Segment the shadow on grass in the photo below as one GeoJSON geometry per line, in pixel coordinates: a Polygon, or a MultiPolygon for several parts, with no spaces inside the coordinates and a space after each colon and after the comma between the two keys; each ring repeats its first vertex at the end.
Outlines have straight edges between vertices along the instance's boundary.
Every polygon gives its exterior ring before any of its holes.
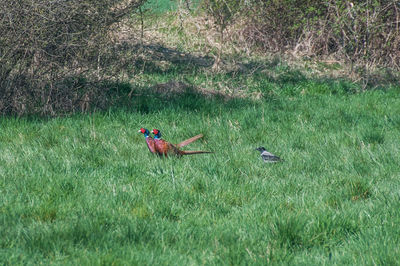
{"type": "Polygon", "coordinates": [[[213,113],[216,107],[221,106],[228,109],[233,109],[240,108],[254,104],[252,100],[240,95],[230,94],[226,94],[216,91],[200,88],[184,82],[171,81],[166,83],[161,83],[148,87],[135,88],[131,87],[125,86],[125,92],[118,88],[118,92],[110,91],[110,98],[118,96],[112,105],[113,108],[121,108],[127,111],[146,113],[150,113],[157,112],[168,109],[180,110],[188,112],[197,111],[213,113]]]}
{"type": "Polygon", "coordinates": [[[131,68],[133,63],[134,70],[147,74],[167,74],[173,71],[191,72],[195,70],[211,68],[214,63],[214,58],[209,56],[202,56],[180,51],[179,50],[166,47],[159,44],[150,44],[146,45],[138,44],[130,44],[124,43],[117,47],[116,54],[127,64],[126,67],[131,68]],[[130,51],[136,51],[133,53],[130,51]]]}
{"type": "MultiPolygon", "coordinates": [[[[278,56],[275,56],[269,59],[265,58],[256,59],[243,56],[223,56],[217,72],[214,66],[215,59],[210,56],[202,56],[180,51],[176,49],[166,47],[159,44],[141,45],[125,44],[124,51],[137,51],[129,61],[134,62],[133,67],[134,72],[149,75],[178,76],[194,76],[200,74],[205,74],[211,78],[223,80],[241,80],[252,79],[258,81],[263,80],[281,87],[289,88],[304,83],[311,82],[315,84],[325,86],[316,86],[320,89],[314,93],[343,94],[352,94],[360,92],[363,85],[345,78],[336,78],[325,76],[316,76],[306,71],[309,71],[303,68],[290,66],[285,60],[278,56]]],[[[371,83],[367,90],[377,88],[376,84],[371,83]]],[[[297,93],[289,92],[292,95],[297,93]]],[[[123,58],[129,58],[124,55],[123,58]]]]}
{"type": "MultiPolygon", "coordinates": [[[[221,105],[228,109],[233,109],[255,104],[252,100],[242,95],[229,94],[197,87],[188,83],[175,81],[140,87],[133,87],[130,83],[116,82],[105,80],[98,82],[91,82],[85,79],[79,78],[71,78],[62,82],[69,83],[59,87],[68,88],[67,93],[72,104],[68,105],[52,106],[53,110],[58,114],[62,113],[67,114],[81,112],[106,111],[110,109],[121,109],[129,112],[150,113],[157,112],[168,109],[187,111],[215,112],[215,108],[221,105]]],[[[63,97],[68,99],[68,96],[63,97]]]]}
{"type": "Polygon", "coordinates": [[[37,90],[37,95],[26,95],[34,103],[29,106],[35,109],[24,113],[45,116],[55,116],[81,112],[83,113],[114,108],[122,108],[129,111],[146,113],[158,111],[165,109],[200,110],[214,110],[216,105],[232,108],[239,108],[255,103],[251,93],[258,93],[257,98],[270,102],[280,95],[285,95],[291,97],[305,93],[310,94],[351,94],[360,92],[361,86],[348,80],[328,78],[312,78],[300,69],[296,69],[289,66],[277,56],[271,59],[250,60],[244,57],[224,57],[217,72],[213,67],[215,58],[208,56],[202,56],[184,52],[157,44],[144,45],[128,44],[124,43],[116,47],[116,53],[103,65],[105,72],[116,73],[133,71],[136,75],[133,79],[140,78],[143,73],[147,77],[140,81],[148,83],[137,88],[129,82],[121,82],[113,80],[97,80],[93,81],[84,77],[69,77],[46,88],[37,90]],[[207,89],[199,86],[199,79],[212,85],[213,89],[207,89]],[[219,84],[223,84],[225,91],[218,88],[219,84]]]}

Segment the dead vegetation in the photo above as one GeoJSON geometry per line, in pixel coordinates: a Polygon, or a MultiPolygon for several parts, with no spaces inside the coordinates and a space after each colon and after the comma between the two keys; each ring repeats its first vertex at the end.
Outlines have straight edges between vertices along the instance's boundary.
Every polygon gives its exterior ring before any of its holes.
{"type": "Polygon", "coordinates": [[[78,80],[82,77],[92,80],[102,80],[104,76],[110,75],[113,69],[106,67],[115,57],[113,46],[112,32],[118,27],[118,23],[137,9],[145,0],[140,0],[60,1],[40,0],[36,1],[20,0],[22,1],[3,0],[0,12],[0,114],[17,114],[36,113],[56,115],[59,111],[70,110],[71,106],[75,107],[94,93],[92,88],[72,87],[67,86],[71,78],[78,80]]]}
{"type": "MultiPolygon", "coordinates": [[[[250,76],[254,73],[264,73],[268,78],[279,79],[285,72],[278,73],[273,69],[283,63],[309,77],[322,77],[345,78],[361,84],[363,90],[386,84],[398,84],[400,69],[400,8],[397,0],[363,1],[269,1],[209,0],[195,9],[188,1],[183,1],[176,12],[157,17],[139,8],[145,0],[117,1],[76,1],[58,2],[43,0],[34,2],[5,0],[0,16],[0,114],[14,114],[21,115],[31,113],[50,115],[105,108],[115,103],[120,95],[112,95],[124,81],[135,85],[135,79],[146,72],[162,73],[177,65],[184,66],[186,70],[199,69],[212,75],[222,73],[250,76]],[[230,5],[222,11],[218,8],[225,3],[230,5]]],[[[156,92],[168,97],[168,93],[178,94],[189,88],[206,97],[219,97],[225,99],[243,97],[260,98],[260,93],[249,93],[244,87],[233,88],[227,84],[216,84],[215,88],[193,85],[189,82],[172,81],[164,83],[145,85],[149,93],[156,92]]],[[[129,97],[134,97],[134,90],[128,88],[129,97]]]]}

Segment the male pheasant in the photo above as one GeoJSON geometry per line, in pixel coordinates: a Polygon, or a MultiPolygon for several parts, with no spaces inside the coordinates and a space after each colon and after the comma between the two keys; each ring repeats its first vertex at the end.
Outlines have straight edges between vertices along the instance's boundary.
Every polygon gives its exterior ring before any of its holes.
{"type": "Polygon", "coordinates": [[[158,129],[153,129],[152,133],[154,134],[154,143],[155,149],[158,155],[167,157],[169,153],[170,154],[176,155],[178,156],[194,154],[211,153],[213,152],[208,151],[184,151],[179,149],[179,148],[188,144],[201,137],[202,136],[201,134],[194,137],[185,141],[184,141],[177,145],[172,144],[166,141],[161,138],[161,133],[158,129]],[[181,144],[183,143],[184,145],[181,144]]]}
{"type": "MultiPolygon", "coordinates": [[[[148,148],[151,153],[156,153],[155,144],[154,140],[150,135],[150,134],[149,130],[145,128],[141,128],[138,132],[144,134],[146,142],[148,148]]],[[[183,141],[178,144],[174,145],[174,146],[178,147],[182,147],[187,145],[193,142],[202,137],[203,137],[203,134],[200,134],[193,137],[183,141]]]]}

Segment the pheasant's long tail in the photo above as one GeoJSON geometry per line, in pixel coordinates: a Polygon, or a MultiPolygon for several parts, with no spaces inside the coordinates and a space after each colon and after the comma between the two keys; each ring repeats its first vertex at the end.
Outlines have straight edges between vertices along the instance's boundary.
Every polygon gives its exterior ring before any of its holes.
{"type": "Polygon", "coordinates": [[[214,153],[210,151],[180,151],[180,154],[183,155],[188,155],[197,154],[210,153],[214,153]]]}
{"type": "Polygon", "coordinates": [[[183,141],[178,144],[174,145],[177,147],[182,147],[187,145],[193,142],[202,137],[203,137],[203,134],[198,134],[200,135],[197,135],[193,137],[183,141]]]}

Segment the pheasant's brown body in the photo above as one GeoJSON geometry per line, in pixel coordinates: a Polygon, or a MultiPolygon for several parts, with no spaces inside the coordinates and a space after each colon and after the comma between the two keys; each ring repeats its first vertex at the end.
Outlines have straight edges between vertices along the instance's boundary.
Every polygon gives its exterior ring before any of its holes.
{"type": "Polygon", "coordinates": [[[168,154],[180,155],[180,151],[177,147],[170,143],[164,140],[160,139],[155,139],[154,142],[155,149],[158,155],[163,156],[168,156],[168,154]]]}
{"type": "Polygon", "coordinates": [[[150,152],[153,153],[155,153],[156,152],[155,147],[155,143],[153,138],[149,136],[145,138],[146,142],[146,143],[150,152]]]}
{"type": "Polygon", "coordinates": [[[147,129],[143,128],[142,128],[137,132],[144,134],[146,142],[148,148],[151,153],[156,153],[154,139],[149,135],[150,133],[147,129]]]}
{"type": "Polygon", "coordinates": [[[180,156],[185,155],[196,154],[207,153],[211,153],[213,152],[205,151],[183,151],[178,148],[186,145],[202,137],[203,135],[201,134],[184,141],[176,145],[170,143],[160,138],[161,135],[158,130],[153,130],[153,131],[156,135],[154,139],[154,146],[156,151],[158,155],[168,157],[168,155],[175,155],[180,156]]]}

